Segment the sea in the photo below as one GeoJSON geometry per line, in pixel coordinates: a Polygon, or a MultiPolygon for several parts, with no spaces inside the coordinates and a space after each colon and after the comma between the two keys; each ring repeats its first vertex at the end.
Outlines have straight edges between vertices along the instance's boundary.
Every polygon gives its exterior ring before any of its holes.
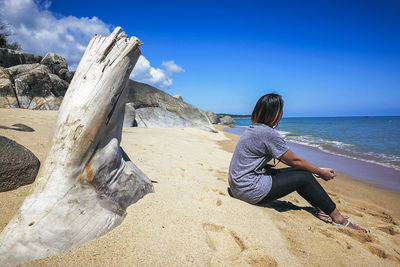
{"type": "MultiPolygon", "coordinates": [[[[322,164],[326,167],[331,167],[355,177],[360,177],[368,179],[389,188],[400,191],[400,116],[364,116],[362,117],[310,117],[282,118],[277,128],[282,137],[289,143],[293,151],[301,156],[304,154],[310,157],[312,163],[320,165],[322,164]]],[[[234,118],[237,127],[227,131],[240,135],[251,123],[250,117],[242,117],[238,118],[234,118]]]]}

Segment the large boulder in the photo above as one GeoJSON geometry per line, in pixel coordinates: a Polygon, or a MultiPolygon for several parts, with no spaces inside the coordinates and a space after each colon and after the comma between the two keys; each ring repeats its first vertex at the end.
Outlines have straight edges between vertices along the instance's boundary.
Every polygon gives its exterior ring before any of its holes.
{"type": "Polygon", "coordinates": [[[13,87],[13,79],[9,71],[5,68],[0,67],[0,108],[17,108],[19,107],[18,103],[13,87]]]}
{"type": "Polygon", "coordinates": [[[139,126],[150,127],[187,127],[198,128],[210,131],[216,131],[205,114],[205,112],[170,95],[152,86],[142,83],[130,80],[127,84],[129,94],[128,101],[134,103],[134,107],[136,111],[136,120],[139,126]]]}
{"type": "Polygon", "coordinates": [[[40,97],[33,97],[28,107],[28,109],[39,110],[58,110],[60,107],[63,100],[63,97],[56,97],[53,95],[48,95],[50,96],[40,97]]]}
{"type": "Polygon", "coordinates": [[[24,64],[11,67],[7,69],[2,68],[0,71],[0,107],[7,108],[18,108],[35,109],[58,110],[69,85],[67,82],[61,79],[56,75],[51,73],[50,69],[45,65],[36,63],[32,64],[24,64]]]}
{"type": "Polygon", "coordinates": [[[58,74],[59,77],[68,83],[70,83],[73,77],[75,72],[74,71],[70,71],[67,69],[61,69],[58,74]]]}
{"type": "Polygon", "coordinates": [[[175,113],[169,111],[165,109],[158,107],[148,107],[144,108],[136,109],[136,119],[138,127],[159,128],[180,128],[191,127],[190,122],[179,116],[175,113]]]}
{"type": "Polygon", "coordinates": [[[52,87],[51,91],[56,97],[63,96],[64,96],[69,86],[69,82],[68,84],[65,80],[63,80],[56,75],[50,73],[49,76],[52,83],[52,87]]]}
{"type": "Polygon", "coordinates": [[[52,94],[51,90],[53,86],[48,71],[47,73],[48,67],[41,65],[38,67],[26,72],[20,74],[15,77],[15,89],[19,104],[21,108],[29,108],[32,100],[35,97],[44,97],[51,96],[52,94]]]}
{"type": "MultiPolygon", "coordinates": [[[[24,64],[13,66],[8,68],[9,73],[14,77],[22,73],[28,72],[40,66],[40,64],[38,63],[34,63],[32,64],[24,64]]],[[[49,68],[48,71],[50,72],[49,68]]]]}
{"type": "Polygon", "coordinates": [[[219,119],[218,115],[214,114],[216,113],[210,112],[205,112],[208,118],[212,124],[217,124],[219,123],[219,119]]]}
{"type": "Polygon", "coordinates": [[[68,65],[66,59],[61,56],[57,54],[53,53],[47,53],[40,63],[47,66],[53,74],[60,75],[60,71],[62,75],[65,76],[66,71],[68,71],[68,65]]]}
{"type": "Polygon", "coordinates": [[[30,151],[18,143],[3,136],[0,136],[0,192],[8,191],[13,190],[21,186],[33,183],[39,169],[40,163],[36,156],[30,151]]]}
{"type": "Polygon", "coordinates": [[[219,124],[230,126],[234,126],[235,125],[235,121],[234,120],[231,116],[227,115],[224,116],[220,118],[219,119],[220,123],[219,121],[219,124]]]}
{"type": "Polygon", "coordinates": [[[23,64],[39,63],[43,57],[36,55],[22,52],[5,48],[0,48],[0,66],[7,68],[13,66],[23,64]]]}

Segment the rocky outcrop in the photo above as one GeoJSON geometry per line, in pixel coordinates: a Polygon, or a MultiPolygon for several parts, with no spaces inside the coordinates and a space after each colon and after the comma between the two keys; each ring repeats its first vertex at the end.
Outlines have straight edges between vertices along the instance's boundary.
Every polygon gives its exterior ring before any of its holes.
{"type": "Polygon", "coordinates": [[[216,114],[212,112],[206,112],[206,114],[208,118],[212,124],[218,124],[230,126],[232,127],[235,126],[235,122],[233,118],[231,116],[223,114],[216,114]]]}
{"type": "Polygon", "coordinates": [[[55,74],[59,76],[60,76],[60,72],[63,73],[64,76],[67,70],[68,72],[68,66],[67,62],[64,58],[57,54],[53,53],[47,53],[43,59],[41,60],[40,64],[47,66],[50,69],[51,73],[55,74]]]}
{"type": "Polygon", "coordinates": [[[190,121],[186,120],[175,113],[169,111],[159,107],[147,107],[145,108],[141,108],[136,111],[136,120],[139,127],[158,128],[180,128],[191,127],[190,121]]]}
{"type": "Polygon", "coordinates": [[[52,85],[51,92],[57,97],[64,96],[69,86],[69,83],[62,79],[58,76],[50,73],[49,75],[52,85]]]}
{"type": "Polygon", "coordinates": [[[14,108],[18,107],[18,103],[13,87],[13,79],[9,71],[5,68],[0,67],[0,107],[10,108],[14,108]]]}
{"type": "Polygon", "coordinates": [[[22,52],[14,50],[4,48],[0,48],[0,66],[7,68],[13,66],[22,64],[39,63],[42,59],[42,57],[37,55],[22,52]]]}
{"type": "MultiPolygon", "coordinates": [[[[50,71],[48,67],[43,65],[40,65],[35,68],[29,71],[18,74],[15,79],[15,90],[20,108],[33,109],[58,109],[63,99],[57,99],[57,96],[52,93],[53,87],[58,88],[58,84],[53,84],[52,80],[50,77],[50,71]]],[[[65,94],[66,88],[64,92],[65,94]]]]}
{"type": "Polygon", "coordinates": [[[183,99],[181,95],[177,94],[178,95],[174,95],[173,97],[180,100],[181,101],[183,101],[183,99]]]}
{"type": "MultiPolygon", "coordinates": [[[[62,57],[54,53],[47,53],[44,58],[37,56],[6,49],[4,53],[20,55],[21,59],[9,63],[11,56],[3,58],[0,53],[0,65],[4,63],[7,68],[0,68],[0,108],[50,109],[58,110],[65,94],[73,77],[74,73],[69,71],[67,61],[62,57]]],[[[138,125],[142,127],[188,127],[199,128],[211,131],[216,131],[210,122],[217,123],[214,117],[207,116],[205,112],[189,104],[184,102],[181,95],[172,96],[152,86],[130,80],[127,85],[129,94],[128,99],[129,104],[126,108],[124,127],[130,127],[138,125]]]]}
{"type": "Polygon", "coordinates": [[[227,115],[225,115],[219,118],[219,124],[221,124],[229,126],[233,126],[235,125],[235,121],[234,120],[231,116],[227,115]]]}
{"type": "Polygon", "coordinates": [[[32,64],[24,64],[18,65],[11,67],[8,68],[9,73],[14,77],[22,73],[25,73],[30,71],[40,66],[40,64],[38,63],[34,63],[32,64]]]}
{"type": "Polygon", "coordinates": [[[215,113],[211,112],[206,112],[206,114],[208,118],[212,124],[218,124],[219,122],[219,118],[215,113]]]}
{"type": "Polygon", "coordinates": [[[129,94],[128,97],[128,101],[133,103],[136,111],[136,119],[138,126],[145,127],[159,128],[170,127],[187,127],[198,128],[211,131],[215,131],[205,113],[205,112],[170,95],[152,86],[142,83],[130,80],[127,85],[129,94]]]}
{"type": "Polygon", "coordinates": [[[3,136],[0,136],[0,192],[8,191],[13,190],[21,186],[33,183],[39,169],[40,163],[36,156],[26,148],[12,140],[9,139],[3,136]]]}
{"type": "Polygon", "coordinates": [[[46,109],[57,110],[61,104],[69,85],[68,81],[72,79],[73,73],[68,71],[66,60],[57,54],[49,53],[41,61],[42,64],[37,63],[16,65],[8,68],[1,68],[0,73],[0,108],[15,108],[38,109],[46,109]],[[61,75],[64,79],[60,78],[61,75]]]}

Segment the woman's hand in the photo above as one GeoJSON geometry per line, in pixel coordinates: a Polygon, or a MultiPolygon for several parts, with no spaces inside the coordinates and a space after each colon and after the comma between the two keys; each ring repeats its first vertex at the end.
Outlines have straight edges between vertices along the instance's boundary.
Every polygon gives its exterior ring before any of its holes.
{"type": "Polygon", "coordinates": [[[289,149],[287,152],[282,155],[279,159],[286,164],[290,166],[308,171],[315,174],[319,177],[327,181],[331,180],[332,179],[336,176],[336,172],[332,169],[328,168],[320,168],[310,163],[297,155],[289,149]]]}
{"type": "Polygon", "coordinates": [[[328,181],[334,178],[335,176],[336,178],[336,174],[335,170],[334,170],[330,168],[320,168],[320,172],[318,174],[320,177],[326,181],[328,181]]]}

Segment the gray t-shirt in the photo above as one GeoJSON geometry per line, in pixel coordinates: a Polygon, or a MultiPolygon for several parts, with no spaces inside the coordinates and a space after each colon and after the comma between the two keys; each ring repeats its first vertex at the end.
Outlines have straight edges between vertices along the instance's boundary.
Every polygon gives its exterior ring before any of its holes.
{"type": "Polygon", "coordinates": [[[289,150],[289,147],[276,130],[264,124],[257,123],[250,126],[242,135],[236,146],[229,168],[229,182],[232,193],[235,197],[251,204],[255,204],[262,200],[267,195],[271,188],[272,184],[272,180],[271,176],[266,174],[265,164],[273,158],[277,159],[287,151],[289,150]]]}

